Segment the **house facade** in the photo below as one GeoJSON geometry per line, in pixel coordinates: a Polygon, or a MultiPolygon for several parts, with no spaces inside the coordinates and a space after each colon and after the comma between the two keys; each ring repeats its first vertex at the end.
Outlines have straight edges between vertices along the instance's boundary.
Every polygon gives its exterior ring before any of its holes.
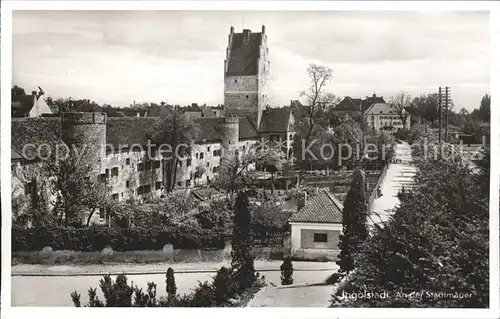
{"type": "Polygon", "coordinates": [[[292,258],[300,260],[336,260],[339,253],[338,243],[340,235],[342,231],[342,218],[343,204],[329,190],[322,190],[308,201],[306,192],[299,193],[297,201],[298,211],[288,220],[291,227],[291,250],[290,254],[292,258]]]}
{"type": "Polygon", "coordinates": [[[385,103],[383,96],[378,96],[374,93],[370,98],[368,95],[365,99],[359,98],[354,98],[347,96],[340,102],[336,105],[332,111],[332,113],[339,117],[346,119],[350,118],[355,120],[359,120],[370,106],[375,103],[385,103]]]}
{"type": "Polygon", "coordinates": [[[44,98],[44,93],[40,88],[38,92],[33,90],[31,95],[24,94],[22,95],[13,95],[11,103],[12,114],[12,118],[28,118],[38,117],[49,114],[54,114],[46,102],[44,98]]]}
{"type": "Polygon", "coordinates": [[[409,113],[405,112],[406,123],[403,123],[401,117],[398,112],[391,104],[385,103],[374,103],[367,109],[364,115],[369,127],[373,128],[376,132],[384,130],[388,132],[394,134],[404,128],[410,129],[411,122],[411,117],[409,113]]]}

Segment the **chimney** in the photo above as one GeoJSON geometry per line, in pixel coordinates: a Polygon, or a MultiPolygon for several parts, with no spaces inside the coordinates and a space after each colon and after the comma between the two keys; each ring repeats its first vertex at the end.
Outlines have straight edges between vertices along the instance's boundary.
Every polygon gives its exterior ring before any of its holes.
{"type": "Polygon", "coordinates": [[[486,142],[486,135],[482,135],[482,146],[485,147],[486,147],[487,143],[486,142]]]}
{"type": "Polygon", "coordinates": [[[231,35],[234,34],[234,28],[232,25],[230,28],[230,33],[231,35]]]}
{"type": "Polygon", "coordinates": [[[32,91],[32,96],[36,96],[37,94],[37,92],[36,91],[32,91]]]}
{"type": "Polygon", "coordinates": [[[251,32],[252,31],[248,29],[244,29],[243,32],[243,41],[244,43],[248,43],[250,39],[251,32]]]}
{"type": "Polygon", "coordinates": [[[307,193],[304,191],[299,191],[297,194],[297,209],[298,211],[302,209],[306,204],[307,200],[307,193]]]}
{"type": "Polygon", "coordinates": [[[373,98],[376,98],[376,95],[377,94],[373,93],[373,98]]]}
{"type": "Polygon", "coordinates": [[[262,25],[262,34],[265,34],[266,29],[265,25],[262,25]]]}

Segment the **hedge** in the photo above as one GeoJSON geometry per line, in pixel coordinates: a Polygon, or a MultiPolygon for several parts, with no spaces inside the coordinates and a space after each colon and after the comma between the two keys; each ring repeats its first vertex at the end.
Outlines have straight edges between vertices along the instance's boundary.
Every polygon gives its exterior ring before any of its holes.
{"type": "Polygon", "coordinates": [[[66,228],[62,227],[29,229],[12,227],[12,251],[41,251],[45,246],[49,246],[56,250],[89,251],[100,251],[109,245],[114,250],[120,251],[143,250],[161,250],[167,244],[172,244],[174,249],[222,249],[227,239],[225,232],[217,229],[209,229],[174,227],[128,228],[111,228],[100,226],[93,226],[84,228],[66,228]]]}

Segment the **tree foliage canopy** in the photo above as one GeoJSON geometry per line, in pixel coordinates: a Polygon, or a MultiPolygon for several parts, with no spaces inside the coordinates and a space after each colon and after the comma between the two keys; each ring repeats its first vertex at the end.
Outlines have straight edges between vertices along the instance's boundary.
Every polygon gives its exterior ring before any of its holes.
{"type": "Polygon", "coordinates": [[[483,191],[484,180],[489,178],[485,169],[478,174],[472,173],[469,165],[458,157],[448,158],[423,158],[417,161],[418,171],[415,178],[417,188],[412,190],[383,228],[376,230],[363,246],[359,259],[359,266],[340,286],[333,297],[332,306],[351,307],[487,307],[489,303],[489,223],[488,194],[483,191]],[[345,293],[362,292],[388,292],[391,296],[385,299],[376,298],[354,300],[342,297],[345,293]],[[434,295],[440,293],[456,293],[469,294],[464,298],[434,295]],[[404,294],[413,292],[422,293],[422,298],[407,298],[404,294]]]}

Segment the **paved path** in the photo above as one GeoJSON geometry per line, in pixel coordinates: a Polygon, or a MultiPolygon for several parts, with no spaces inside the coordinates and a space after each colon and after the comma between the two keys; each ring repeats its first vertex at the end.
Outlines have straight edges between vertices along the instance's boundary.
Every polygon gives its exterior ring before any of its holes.
{"type": "MultiPolygon", "coordinates": [[[[217,269],[224,265],[228,267],[229,263],[180,263],[178,264],[131,265],[98,265],[66,266],[18,265],[12,267],[11,292],[12,306],[36,306],[69,307],[73,306],[70,296],[70,292],[76,291],[81,294],[82,305],[88,301],[87,291],[89,287],[98,288],[98,294],[102,299],[102,294],[98,286],[103,273],[112,273],[113,280],[118,273],[127,273],[128,281],[141,288],[146,289],[147,283],[153,281],[158,285],[157,292],[158,296],[166,296],[165,287],[165,275],[167,267],[171,267],[175,270],[176,285],[180,294],[188,293],[197,285],[198,281],[211,281],[217,269]]],[[[297,283],[312,283],[321,282],[337,270],[337,265],[333,262],[294,262],[294,277],[297,278],[297,283]]],[[[279,267],[283,261],[265,261],[257,260],[255,263],[256,269],[270,285],[280,285],[280,274],[279,267]]],[[[328,299],[332,289],[323,295],[328,299]]]]}
{"type": "MultiPolygon", "coordinates": [[[[328,277],[338,270],[338,266],[335,265],[335,268],[329,271],[319,271],[303,272],[295,270],[293,274],[294,281],[293,285],[287,286],[281,286],[280,273],[275,272],[273,277],[266,281],[273,283],[257,293],[246,307],[320,307],[325,308],[330,305],[331,296],[334,291],[334,286],[324,284],[328,277]]],[[[294,268],[296,268],[296,262],[294,262],[294,268]]]]}
{"type": "MultiPolygon", "coordinates": [[[[223,262],[178,263],[135,264],[120,264],[98,265],[31,265],[25,264],[15,265],[11,267],[11,276],[99,276],[105,274],[111,274],[115,275],[124,273],[130,275],[165,274],[168,268],[172,267],[176,273],[211,273],[215,272],[223,266],[230,267],[230,260],[223,262]]],[[[294,262],[294,268],[301,271],[324,270],[331,270],[337,266],[334,262],[297,262],[294,262]]],[[[255,267],[257,271],[279,271],[282,261],[276,260],[255,260],[255,267]]]]}
{"type": "MultiPolygon", "coordinates": [[[[372,212],[371,217],[375,223],[379,223],[381,220],[386,221],[392,214],[394,210],[400,202],[397,196],[398,191],[404,186],[407,189],[412,187],[413,183],[413,178],[417,169],[412,164],[411,149],[409,144],[396,144],[395,157],[401,160],[401,163],[395,164],[389,164],[385,178],[381,186],[382,196],[374,200],[372,207],[372,212]],[[376,216],[379,214],[380,218],[376,216]]],[[[370,219],[367,224],[374,225],[370,219]]]]}

